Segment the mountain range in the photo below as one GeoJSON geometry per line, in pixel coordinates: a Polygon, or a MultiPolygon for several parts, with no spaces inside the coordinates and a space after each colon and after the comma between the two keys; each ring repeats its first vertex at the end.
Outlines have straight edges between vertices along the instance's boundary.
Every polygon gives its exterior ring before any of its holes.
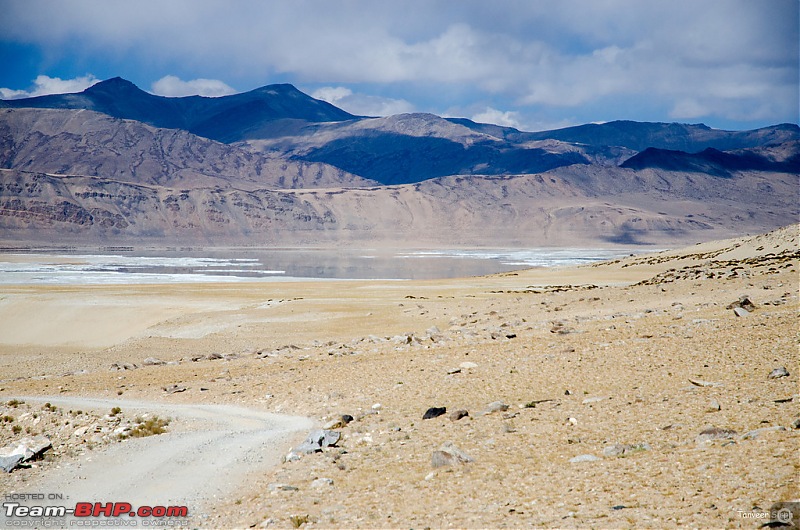
{"type": "Polygon", "coordinates": [[[8,244],[109,244],[113,243],[227,245],[401,244],[406,245],[571,246],[609,244],[671,244],[767,230],[797,221],[800,130],[796,124],[783,124],[750,131],[724,131],[698,125],[620,121],[535,132],[428,114],[404,114],[386,117],[357,116],[305,94],[290,85],[272,85],[233,96],[168,98],[150,94],[117,77],[77,93],[0,101],[0,240],[8,244]]]}

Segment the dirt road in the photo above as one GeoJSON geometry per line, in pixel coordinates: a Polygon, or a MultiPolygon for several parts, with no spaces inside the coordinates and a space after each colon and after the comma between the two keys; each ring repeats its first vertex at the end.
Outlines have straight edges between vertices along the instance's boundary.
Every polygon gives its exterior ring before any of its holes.
{"type": "MultiPolygon", "coordinates": [[[[48,402],[59,407],[107,410],[115,406],[127,411],[149,412],[171,419],[169,432],[161,435],[127,440],[98,451],[92,451],[31,482],[24,493],[63,495],[63,504],[69,508],[80,502],[128,502],[135,508],[141,506],[188,506],[192,524],[200,524],[214,505],[224,499],[229,500],[251,475],[265,470],[278,463],[296,437],[313,426],[311,420],[301,417],[277,415],[234,406],[193,404],[182,405],[124,400],[50,396],[20,398],[27,401],[48,402]]],[[[62,501],[26,500],[22,505],[55,505],[62,501]]],[[[0,526],[6,526],[6,514],[4,510],[0,515],[0,526]]]]}

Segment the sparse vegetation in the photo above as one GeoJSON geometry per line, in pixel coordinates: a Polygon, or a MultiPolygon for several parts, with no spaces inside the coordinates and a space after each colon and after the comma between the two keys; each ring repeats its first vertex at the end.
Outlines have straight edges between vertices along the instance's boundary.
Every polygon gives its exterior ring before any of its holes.
{"type": "Polygon", "coordinates": [[[289,517],[293,528],[300,528],[304,524],[309,522],[309,515],[293,515],[289,517]]]}
{"type": "Polygon", "coordinates": [[[14,408],[17,408],[19,405],[24,403],[25,402],[15,399],[13,399],[7,402],[7,406],[14,408]]]}
{"type": "Polygon", "coordinates": [[[119,407],[113,407],[110,412],[111,417],[112,416],[116,416],[122,412],[121,408],[119,407]]]}
{"type": "Polygon", "coordinates": [[[154,416],[147,419],[140,418],[138,417],[135,419],[136,425],[130,432],[128,436],[136,438],[162,434],[166,432],[165,427],[170,423],[170,419],[165,419],[154,416]]]}

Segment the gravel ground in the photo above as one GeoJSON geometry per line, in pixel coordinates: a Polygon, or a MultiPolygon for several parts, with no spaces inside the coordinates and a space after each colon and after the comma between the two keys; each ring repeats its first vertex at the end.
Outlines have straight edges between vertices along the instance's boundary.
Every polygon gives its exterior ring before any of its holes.
{"type": "MultiPolygon", "coordinates": [[[[263,468],[254,461],[288,454],[304,437],[243,447],[243,466],[229,468],[238,485],[232,494],[186,487],[183,494],[208,501],[195,524],[205,527],[328,528],[521,528],[648,527],[757,528],[775,502],[798,500],[798,450],[798,226],[768,234],[573,269],[523,271],[485,277],[431,282],[350,282],[233,286],[115,286],[74,288],[12,287],[4,292],[0,312],[34,320],[36,307],[73,304],[72,316],[37,324],[50,330],[45,338],[0,343],[1,401],[23,396],[102,399],[148,401],[147,413],[179,417],[178,411],[216,405],[308,417],[316,428],[349,414],[354,421],[334,428],[342,437],[335,447],[263,468]],[[103,344],[103,327],[84,324],[110,306],[124,314],[123,301],[131,308],[124,333],[115,325],[111,344],[103,344]],[[72,328],[70,344],[53,344],[60,326],[72,328]],[[137,301],[159,307],[159,321],[144,313],[137,301]],[[446,407],[445,415],[423,420],[430,407],[446,407]],[[470,414],[454,421],[450,415],[461,408],[470,414]],[[790,375],[775,377],[781,367],[790,375]]],[[[0,477],[4,491],[27,491],[81,460],[109,458],[140,440],[104,441],[72,435],[41,463],[0,477]]],[[[22,425],[21,409],[6,408],[13,420],[0,428],[2,446],[13,440],[12,425],[22,425]]],[[[181,449],[167,457],[179,468],[194,468],[193,449],[181,449]]],[[[111,502],[118,491],[99,484],[84,493],[111,502]]],[[[190,430],[177,420],[147,444],[190,430]]],[[[33,434],[51,435],[64,419],[32,427],[33,434]]],[[[171,497],[153,492],[141,498],[151,504],[166,504],[171,497]]],[[[133,474],[120,473],[119,484],[135,484],[133,474]]]]}

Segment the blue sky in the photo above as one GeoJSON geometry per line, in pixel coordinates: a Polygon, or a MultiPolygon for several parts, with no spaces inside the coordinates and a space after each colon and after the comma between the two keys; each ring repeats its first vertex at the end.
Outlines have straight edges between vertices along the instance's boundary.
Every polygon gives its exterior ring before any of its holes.
{"type": "Polygon", "coordinates": [[[799,0],[391,0],[0,0],[0,97],[5,99],[50,93],[77,92],[100,80],[120,75],[145,90],[165,96],[201,95],[216,96],[249,90],[268,84],[289,82],[308,93],[359,115],[384,115],[406,112],[429,112],[536,130],[620,119],[708,124],[717,128],[746,129],[784,122],[798,123],[800,43],[799,0]]]}

